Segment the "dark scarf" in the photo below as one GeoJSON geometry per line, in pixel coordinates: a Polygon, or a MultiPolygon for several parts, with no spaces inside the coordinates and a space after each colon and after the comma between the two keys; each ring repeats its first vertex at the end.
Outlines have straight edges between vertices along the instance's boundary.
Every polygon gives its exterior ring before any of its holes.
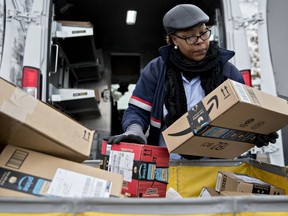
{"type": "Polygon", "coordinates": [[[220,62],[220,54],[218,45],[214,42],[210,42],[210,46],[206,56],[202,61],[198,62],[191,61],[186,59],[179,51],[172,48],[169,54],[168,66],[164,90],[164,101],[168,114],[166,115],[164,120],[167,127],[169,126],[184,114],[187,112],[187,102],[184,89],[181,74],[182,71],[184,77],[188,80],[191,80],[195,77],[200,76],[201,85],[205,92],[205,95],[209,94],[212,91],[224,81],[222,66],[220,62]]]}

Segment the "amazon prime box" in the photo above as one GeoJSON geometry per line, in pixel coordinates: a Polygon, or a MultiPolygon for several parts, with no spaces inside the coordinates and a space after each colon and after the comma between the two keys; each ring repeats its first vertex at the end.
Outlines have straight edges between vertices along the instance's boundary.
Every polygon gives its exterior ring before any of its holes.
{"type": "Polygon", "coordinates": [[[169,155],[167,148],[155,146],[131,143],[121,142],[118,144],[109,145],[104,139],[102,145],[102,150],[101,154],[104,156],[102,169],[108,170],[108,171],[121,174],[123,178],[122,194],[129,197],[137,197],[150,198],[165,197],[168,181],[169,155]]]}
{"type": "Polygon", "coordinates": [[[26,92],[1,78],[0,79],[0,153],[6,145],[13,145],[37,151],[42,153],[77,162],[82,162],[89,158],[95,131],[89,129],[81,124],[48,104],[36,99],[26,92]]]}
{"type": "Polygon", "coordinates": [[[217,158],[235,158],[255,146],[255,140],[257,136],[264,135],[277,131],[288,125],[288,105],[287,100],[271,95],[243,84],[228,79],[219,86],[163,132],[165,142],[170,153],[176,153],[181,154],[203,156],[217,158]]]}
{"type": "Polygon", "coordinates": [[[228,192],[226,194],[234,195],[239,193],[250,193],[260,195],[260,194],[265,195],[285,195],[285,190],[277,187],[273,185],[267,183],[259,179],[249,176],[245,174],[240,174],[232,172],[226,171],[219,171],[217,176],[216,187],[215,185],[215,190],[220,193],[224,191],[231,191],[230,193],[228,192]]]}
{"type": "Polygon", "coordinates": [[[121,193],[123,178],[121,175],[96,168],[91,167],[84,164],[79,163],[48,155],[16,146],[7,145],[1,153],[0,158],[0,197],[59,197],[84,198],[102,197],[100,198],[115,197],[121,197],[121,193]]]}

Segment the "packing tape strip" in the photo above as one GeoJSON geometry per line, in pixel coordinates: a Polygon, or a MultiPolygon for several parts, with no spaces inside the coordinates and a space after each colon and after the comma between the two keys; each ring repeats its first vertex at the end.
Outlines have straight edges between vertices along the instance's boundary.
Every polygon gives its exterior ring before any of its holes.
{"type": "Polygon", "coordinates": [[[37,102],[37,100],[32,97],[32,96],[21,89],[17,88],[16,88],[11,97],[3,102],[2,106],[1,107],[2,112],[16,119],[21,122],[23,122],[26,120],[26,116],[33,113],[35,109],[37,102]]]}

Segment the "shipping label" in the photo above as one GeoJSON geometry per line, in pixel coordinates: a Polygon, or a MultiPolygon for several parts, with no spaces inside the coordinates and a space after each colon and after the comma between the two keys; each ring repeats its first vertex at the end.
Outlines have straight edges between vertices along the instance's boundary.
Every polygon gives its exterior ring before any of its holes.
{"type": "Polygon", "coordinates": [[[108,165],[108,171],[115,173],[121,174],[123,176],[123,180],[126,181],[130,182],[132,181],[133,167],[133,162],[135,154],[132,152],[127,152],[111,150],[110,153],[108,165]]]}
{"type": "Polygon", "coordinates": [[[48,190],[48,194],[51,196],[62,197],[68,197],[87,198],[98,197],[102,198],[106,198],[110,196],[111,189],[113,184],[109,181],[91,176],[86,175],[71,171],[64,169],[58,168],[55,175],[52,180],[51,184],[48,190]]]}

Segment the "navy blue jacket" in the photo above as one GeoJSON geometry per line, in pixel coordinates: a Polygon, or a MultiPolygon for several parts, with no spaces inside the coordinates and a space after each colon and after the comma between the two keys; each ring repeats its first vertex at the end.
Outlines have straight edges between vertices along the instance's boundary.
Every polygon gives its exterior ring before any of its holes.
{"type": "MultiPolygon", "coordinates": [[[[166,69],[166,64],[169,52],[172,46],[173,45],[167,45],[159,48],[160,56],[150,61],[145,67],[142,72],[134,90],[130,99],[128,107],[124,113],[122,120],[122,125],[124,132],[128,126],[132,124],[137,124],[143,127],[144,134],[149,128],[149,135],[147,139],[148,144],[153,145],[159,145],[159,137],[164,123],[163,120],[164,92],[164,88],[166,69]]],[[[232,63],[228,62],[234,55],[235,52],[220,48],[221,57],[220,61],[222,61],[224,77],[225,79],[229,78],[238,82],[244,83],[243,77],[237,68],[232,63]]]]}

